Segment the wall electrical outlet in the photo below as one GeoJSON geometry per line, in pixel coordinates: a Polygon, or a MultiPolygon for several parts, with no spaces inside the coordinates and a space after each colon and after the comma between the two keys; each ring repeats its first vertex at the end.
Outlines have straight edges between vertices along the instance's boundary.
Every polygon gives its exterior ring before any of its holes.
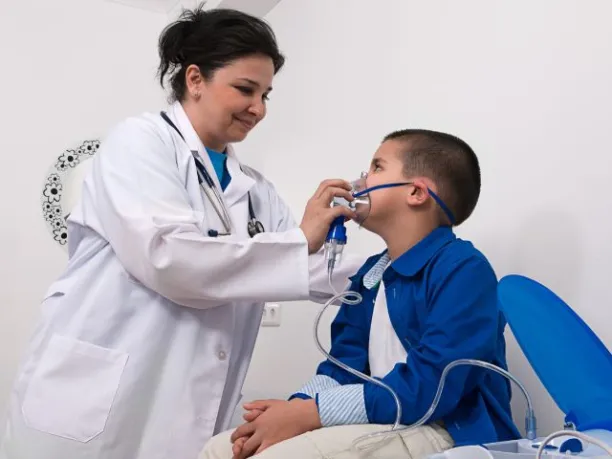
{"type": "Polygon", "coordinates": [[[267,303],[264,308],[261,325],[264,327],[276,327],[280,326],[281,320],[281,305],[276,303],[267,303]]]}

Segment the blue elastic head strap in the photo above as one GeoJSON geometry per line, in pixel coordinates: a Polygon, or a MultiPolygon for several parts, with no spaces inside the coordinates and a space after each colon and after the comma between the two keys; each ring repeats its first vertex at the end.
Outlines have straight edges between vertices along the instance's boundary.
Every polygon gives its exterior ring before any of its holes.
{"type": "MultiPolygon", "coordinates": [[[[452,212],[439,196],[435,193],[428,187],[427,188],[428,192],[434,200],[440,207],[447,217],[453,226],[455,224],[456,220],[452,212]]],[[[377,185],[366,189],[352,195],[356,198],[365,195],[372,191],[380,189],[389,188],[408,185],[412,185],[414,182],[396,182],[398,183],[393,183],[377,185]]]]}

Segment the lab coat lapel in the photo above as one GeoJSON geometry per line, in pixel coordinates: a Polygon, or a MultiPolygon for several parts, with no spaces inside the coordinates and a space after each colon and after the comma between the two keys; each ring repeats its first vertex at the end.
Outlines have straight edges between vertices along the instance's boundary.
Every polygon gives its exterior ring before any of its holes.
{"type": "MultiPolygon", "coordinates": [[[[239,162],[231,145],[227,146],[227,164],[228,170],[231,176],[231,180],[226,189],[221,194],[223,202],[230,213],[233,231],[243,232],[236,227],[246,227],[246,218],[248,218],[248,200],[243,208],[237,209],[233,208],[250,190],[255,185],[255,180],[244,173],[241,168],[239,162]],[[245,222],[244,225],[239,222],[245,222]]],[[[204,146],[194,129],[182,106],[179,102],[175,102],[170,109],[170,113],[171,117],[185,138],[187,144],[192,151],[197,151],[200,157],[203,161],[207,171],[212,171],[210,175],[218,190],[221,190],[220,182],[217,176],[214,172],[214,167],[204,146]]]]}
{"type": "Polygon", "coordinates": [[[175,102],[170,110],[172,115],[171,117],[184,137],[188,146],[191,151],[197,151],[215,185],[219,191],[222,189],[218,178],[211,160],[203,144],[192,125],[183,108],[179,102],[175,102]]]}
{"type": "Polygon", "coordinates": [[[225,200],[229,207],[235,204],[245,196],[255,184],[255,180],[243,172],[239,162],[232,147],[228,145],[227,150],[227,164],[228,170],[231,176],[231,180],[224,193],[225,200]]]}

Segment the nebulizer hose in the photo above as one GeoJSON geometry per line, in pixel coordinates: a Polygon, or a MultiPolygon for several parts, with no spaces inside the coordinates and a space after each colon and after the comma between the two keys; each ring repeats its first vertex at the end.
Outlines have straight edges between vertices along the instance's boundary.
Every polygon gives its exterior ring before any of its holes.
{"type": "Polygon", "coordinates": [[[410,425],[385,431],[376,432],[359,437],[354,441],[353,446],[357,449],[368,449],[366,448],[359,448],[358,444],[364,441],[380,437],[384,438],[393,435],[412,429],[418,428],[426,423],[432,416],[439,404],[448,373],[455,367],[468,365],[482,367],[498,373],[516,383],[526,398],[527,404],[527,412],[525,421],[527,438],[533,440],[536,436],[536,421],[531,399],[526,389],[523,384],[507,371],[487,362],[473,359],[458,359],[448,364],[442,372],[436,393],[428,411],[418,420],[410,425]]]}
{"type": "Polygon", "coordinates": [[[328,279],[330,287],[335,294],[321,309],[316,317],[314,324],[314,340],[320,352],[324,354],[327,359],[344,370],[360,378],[377,385],[387,390],[393,396],[397,409],[396,420],[393,429],[400,427],[401,413],[401,403],[397,395],[393,389],[385,383],[370,376],[360,372],[354,369],[333,357],[322,347],[318,334],[318,330],[321,317],[327,308],[338,300],[342,300],[343,303],[349,305],[355,305],[362,302],[362,297],[358,292],[350,291],[346,291],[338,294],[333,287],[332,278],[333,269],[329,269],[328,274],[328,279]]]}
{"type": "Polygon", "coordinates": [[[411,425],[405,426],[400,426],[402,410],[399,398],[393,389],[383,382],[352,368],[333,357],[322,347],[318,334],[318,330],[321,317],[329,306],[339,300],[348,305],[356,305],[362,302],[362,296],[357,292],[349,290],[341,293],[336,292],[332,282],[333,266],[328,271],[328,282],[335,295],[327,301],[315,318],[314,327],[314,340],[319,351],[331,362],[348,372],[364,380],[380,386],[389,392],[392,396],[396,405],[396,419],[393,428],[360,436],[353,442],[353,446],[358,452],[376,448],[392,436],[408,430],[417,428],[425,424],[431,417],[439,404],[448,373],[454,368],[467,365],[476,366],[491,370],[513,381],[519,388],[526,399],[527,407],[525,421],[526,437],[532,440],[536,438],[536,420],[531,399],[525,387],[520,381],[507,371],[490,363],[473,359],[458,359],[448,364],[442,372],[436,393],[429,409],[420,419],[411,425]],[[382,437],[380,441],[368,445],[360,448],[359,444],[365,441],[382,437]]]}
{"type": "Polygon", "coordinates": [[[543,440],[538,449],[536,455],[536,459],[541,459],[545,449],[548,444],[554,439],[563,436],[571,436],[577,438],[582,441],[588,443],[594,444],[600,448],[608,455],[612,457],[612,448],[602,440],[593,437],[585,434],[581,432],[569,430],[563,430],[551,434],[543,440]]]}

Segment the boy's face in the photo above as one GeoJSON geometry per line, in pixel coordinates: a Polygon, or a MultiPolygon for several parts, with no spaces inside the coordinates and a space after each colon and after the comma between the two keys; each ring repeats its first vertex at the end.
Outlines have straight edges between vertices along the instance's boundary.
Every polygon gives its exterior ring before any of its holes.
{"type": "Polygon", "coordinates": [[[417,206],[422,203],[427,194],[423,195],[422,188],[428,188],[421,178],[405,177],[404,172],[404,165],[402,159],[402,155],[406,148],[405,142],[394,140],[389,140],[382,143],[374,155],[366,180],[366,187],[370,188],[379,185],[403,182],[411,182],[407,185],[374,190],[369,193],[370,203],[369,212],[362,225],[365,228],[376,233],[398,217],[403,215],[413,206],[417,206]]]}
{"type": "MultiPolygon", "coordinates": [[[[402,145],[397,141],[391,140],[382,143],[375,153],[371,162],[366,181],[366,187],[369,188],[379,185],[401,182],[408,182],[403,173],[403,165],[400,154],[402,145]]],[[[367,217],[363,223],[365,228],[375,232],[377,227],[393,215],[405,208],[405,196],[409,188],[408,186],[401,186],[399,187],[387,188],[375,190],[369,193],[370,203],[370,208],[367,217]]]]}

